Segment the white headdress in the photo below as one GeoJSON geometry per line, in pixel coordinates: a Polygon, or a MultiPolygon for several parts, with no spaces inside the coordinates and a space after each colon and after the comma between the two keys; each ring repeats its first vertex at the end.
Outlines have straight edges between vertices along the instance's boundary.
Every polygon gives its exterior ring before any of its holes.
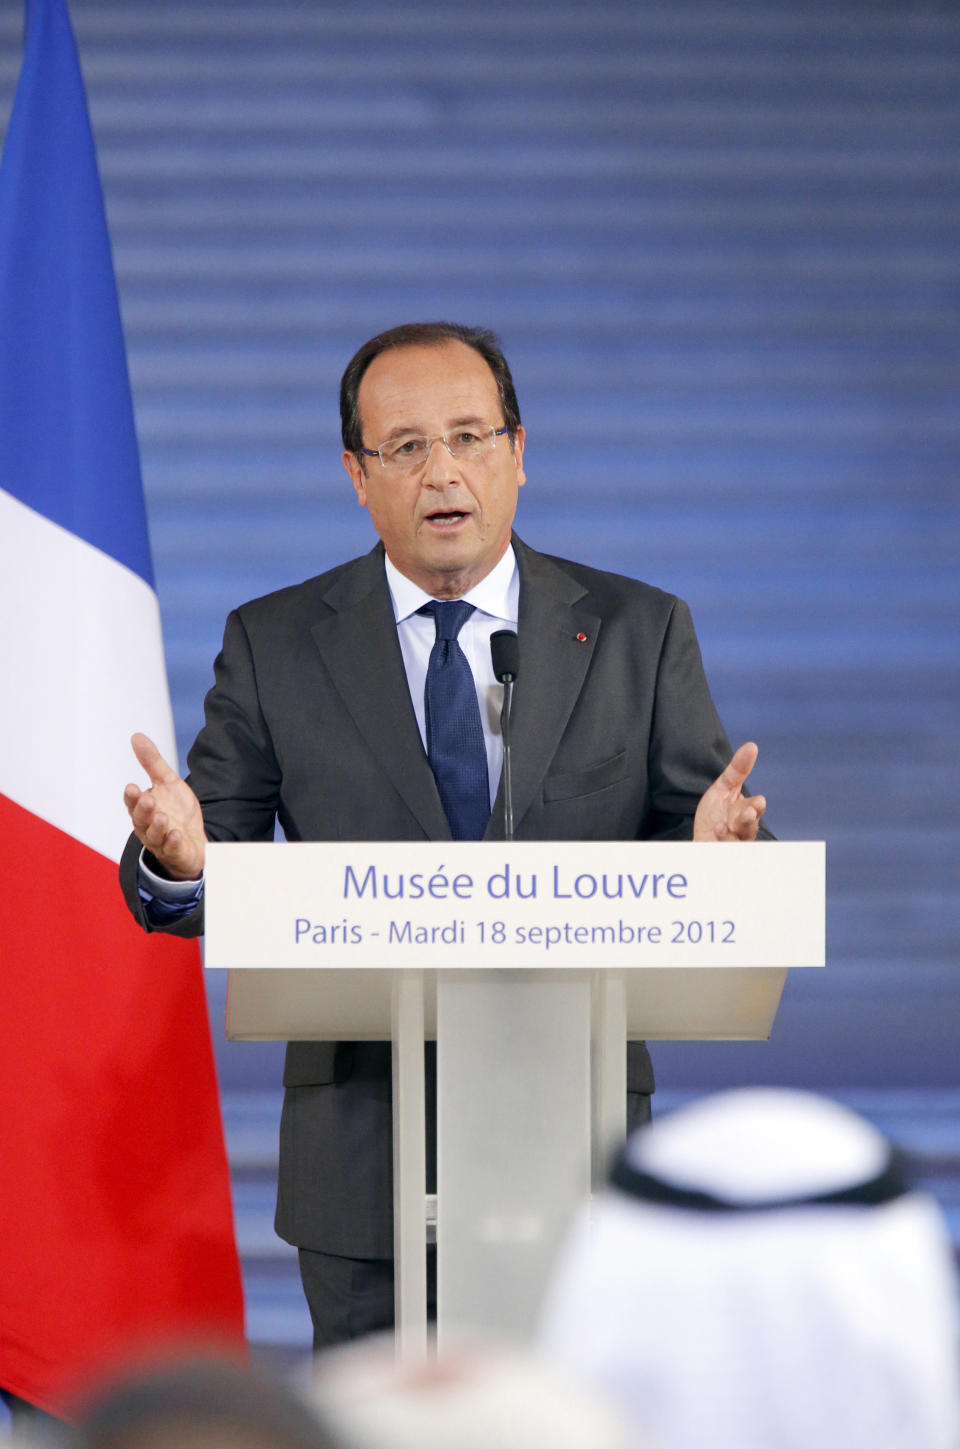
{"type": "Polygon", "coordinates": [[[852,1112],[801,1091],[747,1089],[717,1094],[633,1135],[614,1169],[612,1185],[573,1233],[546,1304],[541,1342],[546,1351],[577,1365],[628,1408],[663,1449],[958,1449],[960,1438],[957,1299],[949,1240],[937,1207],[929,1197],[906,1190],[895,1156],[882,1136],[852,1112]]]}

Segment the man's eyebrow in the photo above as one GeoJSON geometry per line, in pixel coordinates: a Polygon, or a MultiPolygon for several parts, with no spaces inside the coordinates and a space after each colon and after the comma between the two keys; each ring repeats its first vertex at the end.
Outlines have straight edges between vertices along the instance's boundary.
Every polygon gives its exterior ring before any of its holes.
{"type": "MultiPolygon", "coordinates": [[[[427,435],[424,430],[412,425],[399,425],[392,429],[382,441],[387,442],[403,437],[410,436],[421,437],[427,435]]],[[[466,425],[481,425],[490,426],[486,418],[477,414],[466,414],[453,419],[445,425],[447,431],[466,425]]]]}
{"type": "Polygon", "coordinates": [[[381,441],[388,442],[400,437],[411,436],[424,436],[423,432],[414,425],[398,425],[391,430],[381,441]]]}

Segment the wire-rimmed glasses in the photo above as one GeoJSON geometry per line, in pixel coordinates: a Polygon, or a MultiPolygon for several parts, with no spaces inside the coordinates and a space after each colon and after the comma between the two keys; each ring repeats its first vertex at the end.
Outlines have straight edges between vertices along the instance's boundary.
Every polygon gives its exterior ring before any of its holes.
{"type": "Polygon", "coordinates": [[[379,458],[382,466],[399,471],[413,470],[425,464],[433,444],[440,441],[454,459],[471,461],[482,458],[495,447],[496,439],[509,431],[506,425],[498,429],[491,425],[460,425],[446,434],[430,437],[413,434],[406,434],[390,439],[378,449],[359,448],[361,455],[379,458]]]}

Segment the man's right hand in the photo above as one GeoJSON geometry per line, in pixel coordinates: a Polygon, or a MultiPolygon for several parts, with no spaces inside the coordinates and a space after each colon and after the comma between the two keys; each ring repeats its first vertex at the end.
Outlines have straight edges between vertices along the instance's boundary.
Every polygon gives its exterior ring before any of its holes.
{"type": "Polygon", "coordinates": [[[172,880],[200,880],[204,867],[206,837],[199,801],[189,786],[164,759],[154,743],[141,732],[133,736],[131,742],[136,757],[150,779],[150,788],[142,791],[136,784],[128,784],[124,791],[124,802],[129,812],[135,834],[172,880]]]}

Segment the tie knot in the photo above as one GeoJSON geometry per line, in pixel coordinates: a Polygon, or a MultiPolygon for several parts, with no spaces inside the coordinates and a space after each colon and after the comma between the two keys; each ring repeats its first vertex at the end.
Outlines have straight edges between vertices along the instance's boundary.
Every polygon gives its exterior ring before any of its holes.
{"type": "Polygon", "coordinates": [[[432,600],[417,611],[422,614],[435,616],[436,639],[455,641],[466,619],[475,611],[475,606],[463,600],[445,601],[432,600]]]}

